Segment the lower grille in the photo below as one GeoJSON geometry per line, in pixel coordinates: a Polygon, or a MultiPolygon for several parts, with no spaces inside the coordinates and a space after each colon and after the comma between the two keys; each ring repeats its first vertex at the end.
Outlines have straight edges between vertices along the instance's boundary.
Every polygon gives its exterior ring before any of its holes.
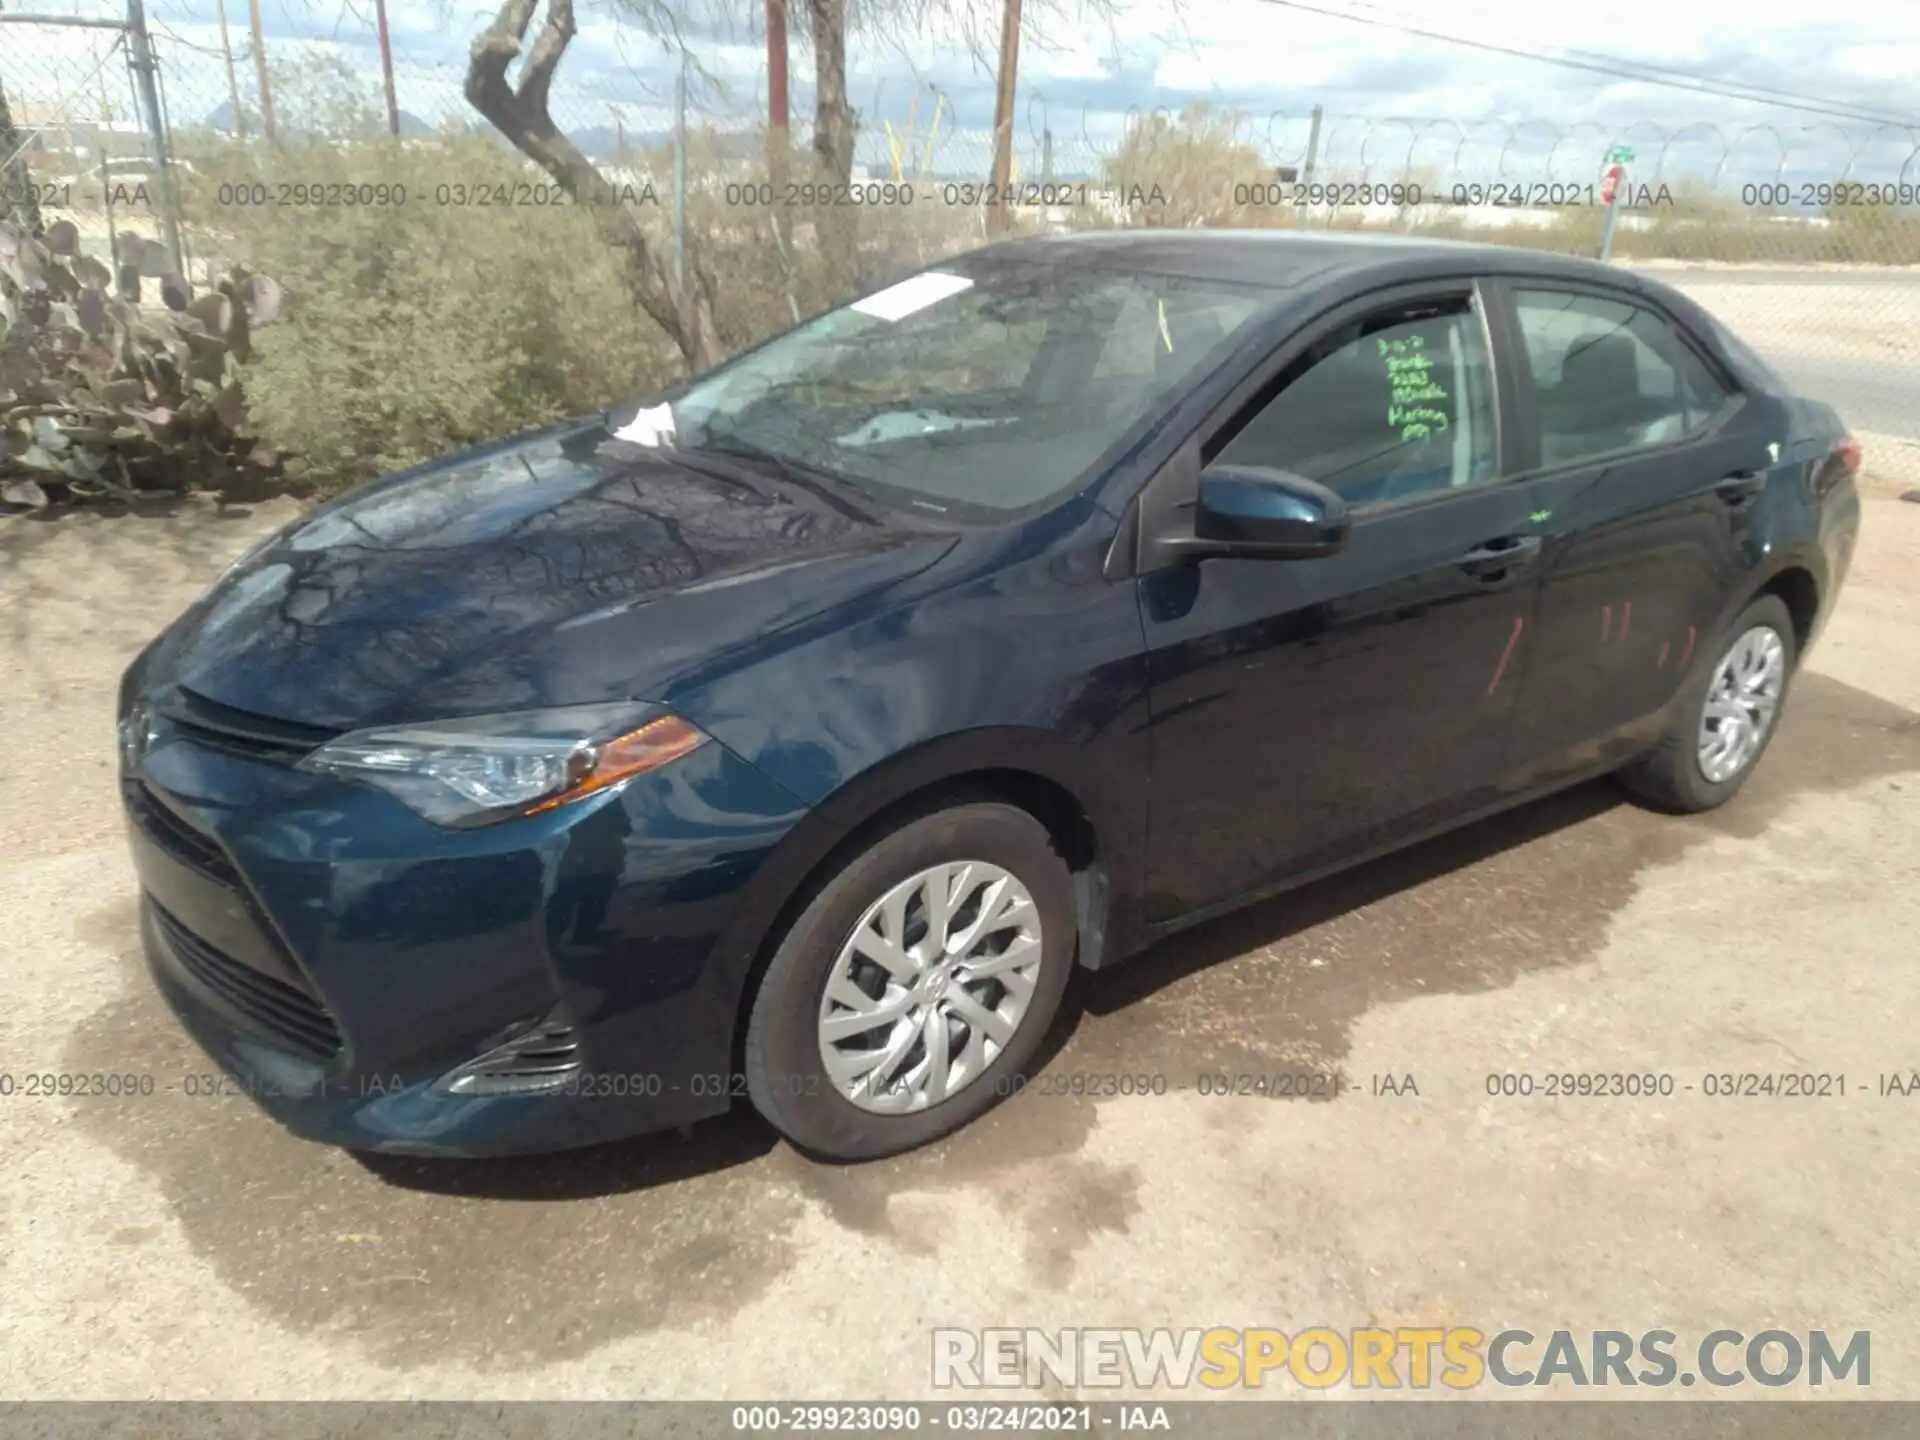
{"type": "Polygon", "coordinates": [[[258,971],[207,944],[159,905],[149,901],[159,934],[183,970],[252,1024],[262,1036],[309,1058],[327,1060],[340,1051],[343,1041],[333,1017],[315,995],[258,971]]]}

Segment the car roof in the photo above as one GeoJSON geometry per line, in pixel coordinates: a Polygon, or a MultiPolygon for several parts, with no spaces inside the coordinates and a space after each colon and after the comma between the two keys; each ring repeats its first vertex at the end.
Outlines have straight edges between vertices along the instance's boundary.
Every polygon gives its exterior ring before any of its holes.
{"type": "Polygon", "coordinates": [[[1379,277],[1416,281],[1426,275],[1495,274],[1536,275],[1604,283],[1630,291],[1643,288],[1630,273],[1595,260],[1518,247],[1389,234],[1263,229],[1132,229],[1025,237],[972,252],[980,260],[1040,260],[1110,266],[1198,279],[1248,283],[1274,288],[1291,288],[1310,281],[1379,277]]]}

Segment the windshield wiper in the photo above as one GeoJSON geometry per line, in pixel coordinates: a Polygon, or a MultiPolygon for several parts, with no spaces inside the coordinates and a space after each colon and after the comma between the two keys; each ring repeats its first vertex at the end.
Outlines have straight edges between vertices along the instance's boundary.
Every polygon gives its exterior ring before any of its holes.
{"type": "Polygon", "coordinates": [[[679,463],[721,480],[763,500],[776,501],[782,498],[774,488],[767,484],[759,472],[749,467],[733,463],[714,463],[724,459],[719,451],[702,455],[700,451],[682,446],[672,446],[667,449],[679,463]]]}
{"type": "Polygon", "coordinates": [[[877,523],[880,502],[869,489],[848,477],[803,464],[730,433],[718,435],[703,434],[698,444],[676,446],[680,451],[703,451],[757,461],[772,468],[778,479],[814,494],[853,518],[869,523],[877,523]],[[864,503],[857,504],[846,497],[849,491],[864,503]]]}

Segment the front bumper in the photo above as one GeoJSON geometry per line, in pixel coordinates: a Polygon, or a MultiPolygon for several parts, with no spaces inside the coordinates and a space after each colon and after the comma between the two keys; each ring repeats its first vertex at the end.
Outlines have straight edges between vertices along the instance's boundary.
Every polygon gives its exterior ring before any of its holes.
{"type": "Polygon", "coordinates": [[[135,775],[122,775],[130,842],[142,892],[141,937],[158,989],[195,1039],[242,1090],[297,1135],[350,1148],[391,1153],[474,1156],[559,1150],[687,1123],[728,1108],[739,999],[754,946],[742,925],[754,876],[805,807],[717,741],[624,786],[542,815],[463,832],[436,828],[384,794],[223,746],[161,721],[135,775]],[[448,1077],[486,1054],[494,1086],[503,1066],[526,1093],[456,1093],[448,1077]]]}

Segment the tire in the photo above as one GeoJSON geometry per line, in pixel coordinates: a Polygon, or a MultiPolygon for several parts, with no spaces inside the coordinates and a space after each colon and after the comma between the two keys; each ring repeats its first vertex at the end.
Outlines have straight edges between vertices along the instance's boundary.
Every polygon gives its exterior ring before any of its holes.
{"type": "Polygon", "coordinates": [[[906,821],[851,860],[815,894],[783,937],[753,1000],[743,1061],[750,1099],[763,1116],[799,1149],[818,1158],[843,1161],[875,1159],[917,1147],[963,1127],[996,1104],[1043,1041],[1058,1011],[1077,954],[1077,916],[1069,870],[1044,827],[1026,811],[1004,803],[964,803],[906,821]],[[844,957],[858,926],[881,936],[891,922],[906,943],[904,959],[934,957],[925,935],[929,897],[944,890],[963,894],[948,934],[961,939],[980,921],[980,898],[991,895],[1014,908],[981,934],[976,966],[998,961],[1004,978],[973,979],[961,955],[949,982],[933,977],[941,963],[903,966],[900,946],[885,949],[896,972],[921,976],[906,1021],[949,1007],[940,1024],[887,1022],[828,1041],[822,1034],[829,1017],[847,1027],[867,1019],[864,1011],[827,998],[830,980],[836,997],[848,997],[847,982],[857,983],[868,1004],[902,1005],[907,986],[873,959],[844,957]],[[956,1084],[938,1101],[924,1088],[918,1103],[899,1085],[904,1076],[937,1074],[930,1042],[944,1051],[956,1084]],[[897,1064],[880,1063],[890,1080],[847,1082],[847,1073],[903,1043],[897,1064]],[[980,867],[950,886],[923,879],[931,869],[963,862],[980,867]],[[976,1025],[949,1012],[964,1002],[972,1014],[993,1011],[995,1024],[976,1025]],[[997,1044],[987,1033],[1004,1025],[1026,990],[1025,1009],[997,1044]],[[909,897],[893,912],[878,908],[896,890],[909,897]],[[875,1113],[874,1105],[915,1105],[898,1113],[875,1113]],[[824,1050],[839,1056],[841,1074],[831,1073],[824,1050]],[[865,1104],[849,1096],[863,1085],[870,1089],[865,1104]],[[1000,887],[996,871],[1014,882],[1000,887]]]}
{"type": "Polygon", "coordinates": [[[1657,745],[1617,774],[1620,781],[1637,799],[1671,813],[1698,813],[1720,807],[1737,794],[1771,745],[1785,707],[1798,660],[1796,633],[1790,612],[1779,596],[1763,595],[1747,606],[1703,654],[1676,701],[1669,729],[1657,745]],[[1700,755],[1703,720],[1709,697],[1732,651],[1749,633],[1762,628],[1770,630],[1781,646],[1782,666],[1776,702],[1755,746],[1730,774],[1716,779],[1706,773],[1700,755]]]}

